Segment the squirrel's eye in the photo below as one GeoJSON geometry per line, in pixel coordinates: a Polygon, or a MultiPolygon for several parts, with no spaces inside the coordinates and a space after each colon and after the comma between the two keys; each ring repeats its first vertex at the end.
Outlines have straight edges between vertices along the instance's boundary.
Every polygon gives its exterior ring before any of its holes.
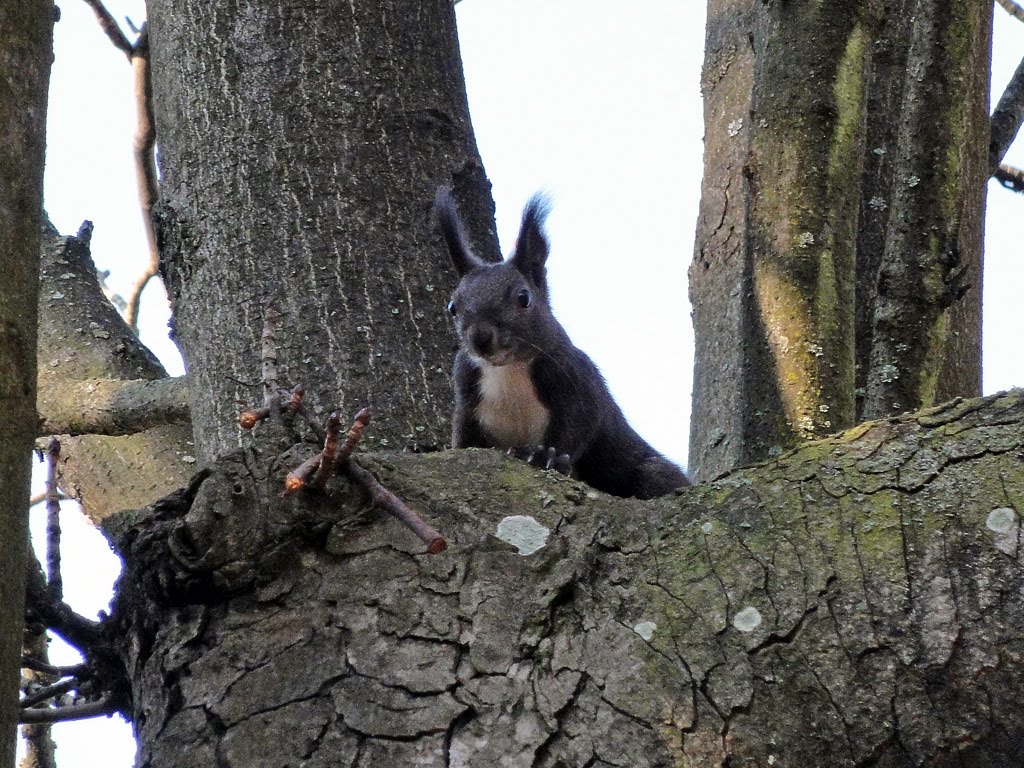
{"type": "Polygon", "coordinates": [[[532,297],[528,289],[523,289],[517,294],[516,298],[517,304],[522,308],[527,308],[531,305],[532,297]]]}
{"type": "Polygon", "coordinates": [[[457,309],[454,301],[450,301],[447,306],[448,312],[453,316],[455,316],[457,312],[457,309]]]}

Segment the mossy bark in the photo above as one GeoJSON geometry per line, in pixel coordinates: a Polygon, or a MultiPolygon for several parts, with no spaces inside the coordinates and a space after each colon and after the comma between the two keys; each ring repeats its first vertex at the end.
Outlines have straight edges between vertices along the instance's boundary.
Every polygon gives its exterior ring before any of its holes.
{"type": "Polygon", "coordinates": [[[706,147],[703,192],[691,278],[696,344],[690,462],[699,480],[852,425],[861,418],[911,410],[953,396],[980,392],[980,229],[984,208],[988,30],[991,8],[965,2],[950,11],[938,0],[910,0],[904,3],[739,2],[710,1],[704,76],[706,147]],[[892,383],[914,393],[894,396],[892,383]]]}
{"type": "Polygon", "coordinates": [[[1024,583],[1020,513],[1024,506],[1024,392],[956,403],[893,421],[869,423],[705,485],[650,502],[614,499],[556,474],[541,472],[493,451],[469,450],[427,455],[377,454],[362,459],[389,487],[424,513],[449,539],[449,550],[434,557],[398,522],[366,507],[364,494],[338,479],[324,491],[281,496],[284,473],[313,449],[260,444],[227,457],[196,477],[186,490],[133,517],[114,518],[107,526],[127,564],[114,610],[134,697],[131,715],[140,739],[139,766],[431,765],[588,766],[1019,766],[1024,758],[1024,734],[1015,703],[1024,680],[1024,583]],[[512,545],[529,523],[548,535],[530,555],[512,545]]]}
{"type": "Polygon", "coordinates": [[[47,1],[0,4],[0,179],[0,351],[0,560],[0,765],[13,765],[15,757],[19,664],[23,641],[24,591],[27,555],[31,452],[36,430],[35,392],[35,355],[37,332],[36,298],[38,289],[47,95],[52,57],[53,3],[47,1]]]}
{"type": "Polygon", "coordinates": [[[235,403],[263,400],[258,381],[253,387],[265,309],[274,304],[287,328],[278,351],[281,380],[306,385],[306,403],[321,417],[338,407],[345,414],[372,405],[380,447],[441,447],[450,434],[450,371],[455,343],[445,307],[456,276],[429,219],[437,186],[453,187],[481,255],[494,258],[498,249],[488,188],[470,125],[452,6],[447,0],[371,1],[292,0],[271,4],[249,0],[155,0],[149,4],[154,94],[162,176],[157,218],[163,271],[175,313],[175,329],[190,376],[198,459],[206,461],[240,445],[235,403]]]}

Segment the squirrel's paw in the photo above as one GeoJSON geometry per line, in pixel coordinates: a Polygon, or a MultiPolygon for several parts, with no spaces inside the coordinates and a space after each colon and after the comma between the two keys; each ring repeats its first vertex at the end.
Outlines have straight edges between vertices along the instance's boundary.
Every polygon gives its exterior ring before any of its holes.
{"type": "Polygon", "coordinates": [[[520,446],[507,449],[509,455],[525,461],[533,466],[554,470],[566,475],[571,474],[571,462],[568,454],[559,454],[555,448],[538,445],[536,446],[520,446]]]}

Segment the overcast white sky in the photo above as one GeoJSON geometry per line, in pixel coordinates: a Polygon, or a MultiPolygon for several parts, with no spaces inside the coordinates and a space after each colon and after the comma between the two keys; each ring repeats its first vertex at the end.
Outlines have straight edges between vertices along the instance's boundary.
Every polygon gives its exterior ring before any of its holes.
{"type": "MultiPolygon", "coordinates": [[[[699,196],[703,127],[698,83],[703,51],[704,7],[698,0],[465,0],[458,5],[461,44],[475,131],[497,204],[499,233],[505,247],[514,239],[522,205],[537,188],[552,192],[550,276],[554,309],[575,342],[596,360],[632,423],[658,448],[685,464],[693,343],[686,284],[699,196]]],[[[56,30],[49,121],[46,206],[60,232],[74,233],[83,219],[94,221],[93,254],[99,268],[112,270],[111,284],[125,292],[145,257],[131,156],[134,121],[130,67],[103,35],[84,1],[64,0],[56,30]]],[[[1024,384],[1024,358],[1019,348],[1024,260],[1014,226],[1024,212],[1024,199],[991,183],[985,283],[985,392],[1024,384]]],[[[100,536],[70,510],[66,515],[65,586],[68,601],[87,616],[105,608],[118,565],[100,536]]],[[[117,719],[56,726],[61,768],[131,766],[135,755],[128,725],[117,719]]],[[[996,8],[995,93],[1008,81],[1024,48],[1024,27],[996,8]]],[[[166,304],[158,287],[149,290],[143,305],[142,336],[173,372],[181,371],[173,346],[166,340],[166,304]]],[[[119,20],[128,14],[137,25],[145,18],[142,0],[108,0],[107,5],[119,20]]],[[[1009,161],[1024,165],[1024,148],[1016,147],[1009,161]]],[[[42,508],[33,511],[33,530],[42,530],[42,508]]]]}

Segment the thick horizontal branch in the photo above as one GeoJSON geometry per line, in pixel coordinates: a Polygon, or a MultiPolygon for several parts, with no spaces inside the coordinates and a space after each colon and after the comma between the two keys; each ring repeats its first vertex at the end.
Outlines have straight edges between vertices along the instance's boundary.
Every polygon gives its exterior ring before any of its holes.
{"type": "Polygon", "coordinates": [[[93,379],[65,388],[49,387],[40,389],[38,406],[40,418],[38,435],[62,434],[77,435],[87,434],[120,435],[134,434],[153,427],[172,424],[185,424],[189,422],[188,391],[185,376],[148,380],[133,380],[93,379]]]}

